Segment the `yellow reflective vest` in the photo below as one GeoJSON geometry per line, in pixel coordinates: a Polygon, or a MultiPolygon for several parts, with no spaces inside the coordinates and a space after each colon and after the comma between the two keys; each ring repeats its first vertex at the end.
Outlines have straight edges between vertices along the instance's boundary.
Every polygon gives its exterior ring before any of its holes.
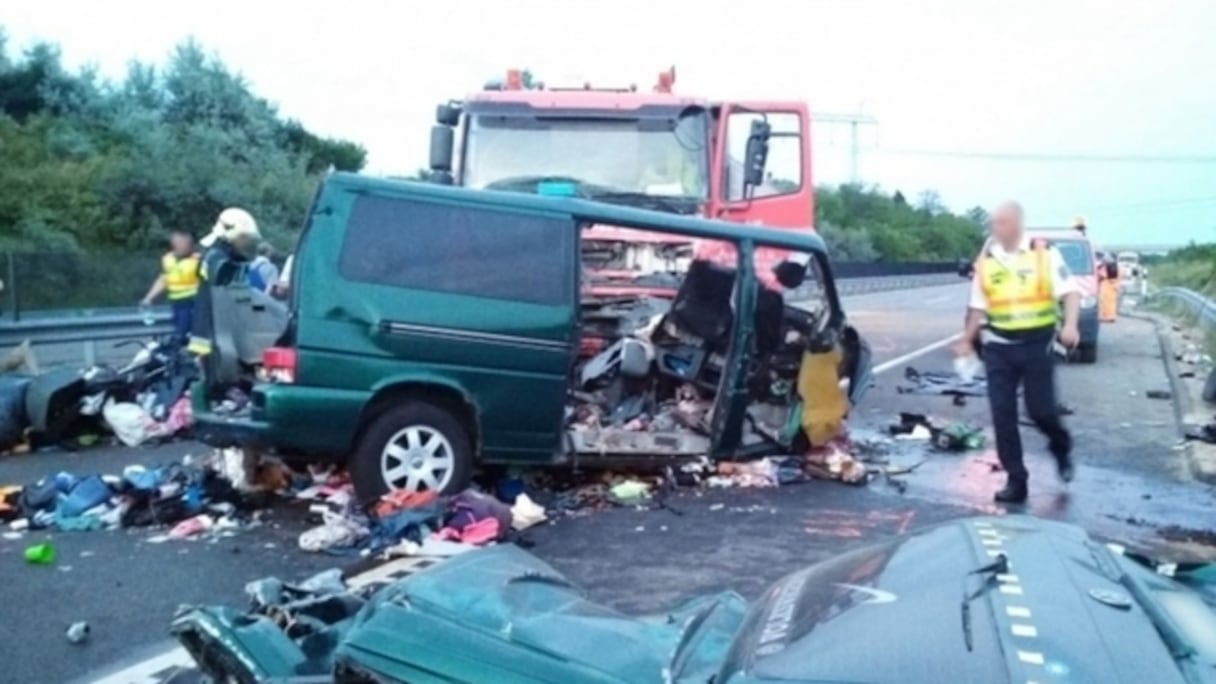
{"type": "Polygon", "coordinates": [[[1050,252],[1045,244],[1037,241],[1030,250],[1021,251],[1008,263],[1003,263],[986,251],[977,263],[976,274],[988,303],[988,326],[995,330],[1015,332],[1053,327],[1057,323],[1058,311],[1053,291],[1050,252]]]}
{"type": "Polygon", "coordinates": [[[165,280],[168,297],[170,301],[177,301],[195,297],[198,291],[200,258],[197,253],[180,258],[171,252],[164,255],[162,259],[162,270],[165,280]]]}

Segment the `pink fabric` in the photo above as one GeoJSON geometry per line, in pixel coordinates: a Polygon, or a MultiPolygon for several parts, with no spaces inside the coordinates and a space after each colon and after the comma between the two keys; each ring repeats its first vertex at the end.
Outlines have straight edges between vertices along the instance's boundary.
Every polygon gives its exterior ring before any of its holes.
{"type": "Polygon", "coordinates": [[[500,528],[497,518],[487,518],[467,526],[463,529],[460,540],[467,544],[482,545],[495,541],[499,538],[500,528]]]}
{"type": "Polygon", "coordinates": [[[499,540],[501,530],[499,522],[496,518],[487,518],[465,526],[461,531],[453,527],[445,527],[438,531],[433,536],[443,540],[459,542],[472,545],[482,545],[499,540]]]}

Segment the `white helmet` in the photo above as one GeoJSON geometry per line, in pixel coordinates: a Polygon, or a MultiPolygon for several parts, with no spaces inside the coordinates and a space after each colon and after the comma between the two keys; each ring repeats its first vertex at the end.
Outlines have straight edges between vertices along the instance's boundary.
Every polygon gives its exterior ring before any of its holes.
{"type": "Polygon", "coordinates": [[[202,243],[204,247],[209,247],[218,239],[223,239],[227,241],[240,237],[260,238],[260,233],[256,221],[250,213],[243,209],[234,207],[230,207],[221,212],[210,234],[203,239],[202,243]]]}

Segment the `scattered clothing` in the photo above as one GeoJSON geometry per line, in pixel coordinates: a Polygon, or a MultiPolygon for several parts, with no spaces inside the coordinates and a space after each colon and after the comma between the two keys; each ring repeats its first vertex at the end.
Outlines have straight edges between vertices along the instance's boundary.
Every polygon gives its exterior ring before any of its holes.
{"type": "Polygon", "coordinates": [[[525,493],[521,493],[516,497],[511,509],[512,517],[512,528],[517,531],[522,531],[546,521],[546,512],[544,508],[535,502],[525,493]]]}
{"type": "Polygon", "coordinates": [[[905,379],[912,384],[899,386],[897,392],[904,394],[969,396],[980,397],[987,396],[988,391],[986,378],[981,375],[976,375],[968,382],[954,373],[934,372],[921,372],[912,367],[906,367],[905,372],[905,379]]]}

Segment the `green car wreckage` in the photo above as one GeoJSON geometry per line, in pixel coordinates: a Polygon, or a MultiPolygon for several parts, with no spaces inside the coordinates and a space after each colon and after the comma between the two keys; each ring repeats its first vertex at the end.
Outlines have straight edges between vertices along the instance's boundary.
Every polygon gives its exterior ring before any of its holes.
{"type": "Polygon", "coordinates": [[[823,242],[813,231],[774,230],[568,197],[543,196],[543,181],[534,193],[484,191],[332,173],[317,192],[294,258],[289,313],[284,314],[238,284],[212,290],[218,318],[207,375],[210,392],[195,392],[195,433],[209,445],[275,452],[296,460],[334,460],[348,466],[361,500],[372,501],[390,489],[461,491],[479,464],[538,465],[754,457],[794,451],[805,442],[806,415],[831,402],[837,424],[847,408],[841,385],[854,403],[870,384],[870,351],[845,318],[823,242]],[[694,260],[670,300],[626,292],[604,295],[586,286],[584,228],[608,226],[729,244],[737,256],[734,267],[694,260]],[[205,399],[224,395],[217,384],[245,382],[252,400],[243,412],[222,411],[205,399]],[[773,269],[782,291],[762,284],[754,263],[757,250],[788,255],[773,269]],[[242,381],[242,368],[259,367],[257,382],[242,381]],[[814,383],[803,382],[810,364],[822,370],[814,383]],[[654,417],[641,429],[627,423],[639,416],[654,417]]]}
{"type": "Polygon", "coordinates": [[[470,551],[365,595],[338,587],[261,590],[253,612],[211,607],[185,609],[171,629],[206,674],[223,682],[473,684],[850,684],[1084,682],[1140,684],[1202,684],[1216,682],[1216,614],[1194,587],[1216,580],[1216,566],[1163,566],[1095,541],[1077,527],[1021,516],[963,519],[843,554],[781,579],[750,606],[735,592],[699,597],[658,616],[632,617],[589,601],[581,590],[544,563],[511,544],[470,551]]]}

